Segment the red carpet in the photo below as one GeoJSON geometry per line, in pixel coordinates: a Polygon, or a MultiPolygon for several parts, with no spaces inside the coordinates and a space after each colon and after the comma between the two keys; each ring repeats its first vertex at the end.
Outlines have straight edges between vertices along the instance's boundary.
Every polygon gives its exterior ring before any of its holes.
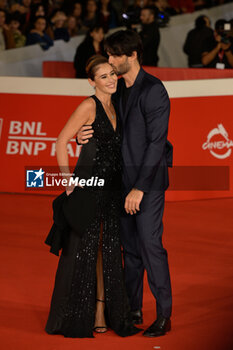
{"type": "MultiPolygon", "coordinates": [[[[133,337],[122,339],[110,331],[93,339],[66,339],[61,336],[48,335],[44,332],[44,328],[48,312],[58,258],[49,253],[49,249],[43,242],[50,228],[52,215],[51,204],[53,198],[45,196],[1,194],[0,226],[1,232],[0,267],[1,271],[0,308],[0,330],[1,338],[0,348],[6,350],[69,350],[73,349],[122,350],[126,349],[135,350],[147,349],[192,350],[219,350],[233,350],[233,344],[233,199],[196,201],[190,202],[166,202],[164,243],[168,251],[172,282],[174,303],[172,321],[172,331],[164,337],[148,339],[139,334],[133,337]]],[[[144,329],[155,319],[155,309],[154,302],[146,281],[144,292],[144,329]]]]}

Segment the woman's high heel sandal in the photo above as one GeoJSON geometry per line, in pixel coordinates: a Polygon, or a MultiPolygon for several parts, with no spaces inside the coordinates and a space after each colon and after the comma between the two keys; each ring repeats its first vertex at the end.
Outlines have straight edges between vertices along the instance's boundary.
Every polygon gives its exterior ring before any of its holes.
{"type": "MultiPolygon", "coordinates": [[[[107,326],[97,326],[93,328],[93,332],[94,331],[97,333],[104,333],[108,331],[108,330],[107,326]],[[103,330],[104,329],[106,330],[103,330]]],[[[96,299],[96,301],[104,303],[106,302],[104,300],[96,299]]]]}

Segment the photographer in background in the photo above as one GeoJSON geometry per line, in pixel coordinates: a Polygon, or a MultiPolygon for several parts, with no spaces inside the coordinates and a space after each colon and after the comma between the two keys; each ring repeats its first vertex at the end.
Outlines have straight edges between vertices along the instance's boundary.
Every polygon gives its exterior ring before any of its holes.
{"type": "Polygon", "coordinates": [[[135,29],[140,23],[140,17],[142,8],[148,6],[148,0],[134,0],[134,3],[127,8],[126,12],[122,14],[122,18],[123,24],[124,25],[129,29],[135,29]]]}
{"type": "Polygon", "coordinates": [[[191,68],[199,68],[203,67],[202,60],[203,45],[208,39],[213,37],[213,31],[210,27],[210,21],[208,17],[204,15],[202,15],[195,19],[195,28],[188,32],[183,48],[183,51],[187,54],[188,58],[188,66],[191,68]]]}
{"type": "Polygon", "coordinates": [[[134,5],[128,7],[127,12],[122,14],[123,24],[129,29],[134,29],[138,30],[138,27],[140,27],[141,22],[140,18],[142,9],[150,7],[149,8],[154,11],[154,17],[159,28],[160,27],[166,27],[169,21],[170,17],[169,13],[168,13],[167,9],[169,9],[167,1],[163,0],[135,0],[134,5]]]}
{"type": "Polygon", "coordinates": [[[143,45],[143,56],[142,65],[147,66],[157,66],[157,65],[159,58],[157,54],[158,49],[160,40],[160,35],[158,26],[157,22],[155,18],[155,12],[153,7],[146,7],[141,10],[140,20],[141,20],[142,27],[142,31],[139,33],[141,37],[143,45]]]}
{"type": "Polygon", "coordinates": [[[203,65],[207,68],[215,68],[220,69],[229,68],[233,68],[233,41],[231,24],[223,19],[219,19],[215,24],[215,30],[213,36],[206,40],[203,46],[202,55],[202,61],[203,65]]]}

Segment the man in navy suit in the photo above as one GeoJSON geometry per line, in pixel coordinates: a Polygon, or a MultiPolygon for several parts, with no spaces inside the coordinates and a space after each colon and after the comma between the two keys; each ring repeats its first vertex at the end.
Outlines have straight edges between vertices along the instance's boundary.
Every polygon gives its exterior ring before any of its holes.
{"type": "MultiPolygon", "coordinates": [[[[171,317],[172,302],[170,276],[167,257],[167,253],[162,244],[164,199],[165,191],[168,186],[168,168],[172,163],[172,146],[167,139],[168,125],[170,110],[170,104],[167,92],[161,81],[143,70],[140,65],[142,58],[142,41],[136,32],[128,30],[121,30],[113,34],[106,39],[105,46],[106,51],[109,56],[109,62],[122,77],[119,81],[117,91],[114,97],[122,123],[122,147],[123,169],[123,180],[125,204],[124,203],[125,213],[121,219],[121,237],[124,253],[125,279],[133,317],[136,324],[143,323],[142,309],[143,287],[143,280],[144,270],[147,271],[149,285],[152,293],[156,300],[157,312],[157,320],[144,332],[144,336],[154,337],[166,334],[171,328],[171,317]]],[[[78,138],[82,144],[90,131],[80,133],[78,138]]]]}

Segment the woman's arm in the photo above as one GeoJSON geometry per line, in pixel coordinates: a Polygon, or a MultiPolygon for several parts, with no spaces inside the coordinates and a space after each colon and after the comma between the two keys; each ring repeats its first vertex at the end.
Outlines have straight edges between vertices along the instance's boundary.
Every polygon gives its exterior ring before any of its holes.
{"type": "Polygon", "coordinates": [[[57,161],[60,169],[62,173],[67,174],[62,177],[69,181],[70,175],[69,164],[67,148],[67,145],[71,138],[74,137],[82,126],[88,123],[88,124],[93,122],[95,114],[95,104],[93,98],[89,98],[84,100],[73,113],[60,133],[57,139],[56,144],[56,151],[57,161]]]}

